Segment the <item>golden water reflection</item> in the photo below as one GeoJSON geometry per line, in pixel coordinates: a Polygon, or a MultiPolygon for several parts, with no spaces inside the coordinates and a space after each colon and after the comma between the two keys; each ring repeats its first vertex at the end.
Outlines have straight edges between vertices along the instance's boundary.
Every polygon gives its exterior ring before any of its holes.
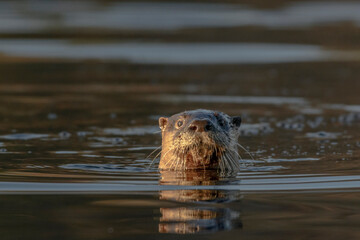
{"type": "Polygon", "coordinates": [[[219,173],[215,171],[183,171],[179,172],[169,171],[161,171],[161,176],[160,185],[167,185],[190,186],[197,186],[201,189],[189,189],[169,190],[160,191],[159,198],[162,200],[174,201],[182,203],[191,203],[191,206],[172,207],[160,208],[161,217],[159,221],[159,233],[166,233],[185,234],[214,232],[228,230],[242,227],[239,211],[234,209],[227,204],[241,199],[241,195],[239,191],[229,191],[213,189],[202,189],[201,186],[207,186],[216,185],[225,180],[221,177],[219,173]]]}

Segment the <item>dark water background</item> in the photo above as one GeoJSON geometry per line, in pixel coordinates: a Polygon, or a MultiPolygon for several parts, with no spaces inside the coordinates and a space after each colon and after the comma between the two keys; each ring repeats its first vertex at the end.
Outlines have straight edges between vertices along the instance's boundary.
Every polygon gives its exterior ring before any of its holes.
{"type": "Polygon", "coordinates": [[[0,239],[193,239],[360,239],[360,82],[360,1],[200,1],[142,1],[0,1],[0,239]],[[252,155],[254,159],[240,149],[242,170],[236,175],[220,176],[215,172],[158,172],[156,152],[149,156],[162,142],[156,119],[182,111],[199,108],[214,109],[244,118],[239,141],[252,155]]]}

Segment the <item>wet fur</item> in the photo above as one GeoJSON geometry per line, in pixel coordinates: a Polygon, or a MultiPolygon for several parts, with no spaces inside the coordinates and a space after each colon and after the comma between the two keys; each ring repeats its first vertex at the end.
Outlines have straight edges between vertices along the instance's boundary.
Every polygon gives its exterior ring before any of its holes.
{"type": "Polygon", "coordinates": [[[200,110],[187,111],[174,115],[169,118],[159,118],[159,125],[162,131],[162,147],[159,169],[177,170],[198,169],[217,169],[221,171],[238,171],[240,167],[239,161],[238,146],[239,127],[241,121],[239,117],[231,117],[221,112],[199,109],[200,110]],[[210,124],[212,129],[202,132],[196,132],[188,130],[190,125],[194,120],[207,120],[210,124]],[[184,124],[181,128],[176,127],[177,120],[184,120],[184,124]]]}

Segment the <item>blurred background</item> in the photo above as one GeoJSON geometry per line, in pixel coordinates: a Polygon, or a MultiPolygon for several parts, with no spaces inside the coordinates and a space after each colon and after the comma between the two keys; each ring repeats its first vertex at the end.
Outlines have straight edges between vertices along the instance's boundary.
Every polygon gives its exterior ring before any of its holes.
{"type": "Polygon", "coordinates": [[[170,104],[179,104],[164,101],[155,107],[144,106],[144,95],[151,93],[182,93],[199,95],[294,96],[306,97],[315,101],[340,104],[358,104],[359,47],[360,41],[360,1],[288,1],[284,0],[268,1],[130,1],[22,1],[0,1],[0,64],[1,118],[10,122],[13,117],[47,115],[46,111],[55,112],[69,111],[68,118],[83,118],[88,120],[99,114],[121,113],[123,108],[133,110],[125,115],[146,111],[154,114],[175,112],[184,108],[168,108],[170,104]]]}

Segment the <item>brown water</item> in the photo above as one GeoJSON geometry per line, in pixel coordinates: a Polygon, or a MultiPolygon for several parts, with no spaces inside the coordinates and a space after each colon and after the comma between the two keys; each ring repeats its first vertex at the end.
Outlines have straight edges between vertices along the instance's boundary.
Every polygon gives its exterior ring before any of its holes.
{"type": "Polygon", "coordinates": [[[115,1],[17,1],[1,1],[0,6],[0,231],[1,239],[191,239],[239,239],[360,239],[360,54],[359,3],[338,1],[329,2],[263,1],[230,2],[226,4],[154,2],[127,3],[115,1]],[[157,170],[157,149],[161,143],[157,118],[196,108],[216,109],[231,115],[242,115],[240,143],[252,154],[253,160],[244,150],[240,150],[242,170],[238,173],[221,176],[213,171],[161,172],[157,170]]]}

